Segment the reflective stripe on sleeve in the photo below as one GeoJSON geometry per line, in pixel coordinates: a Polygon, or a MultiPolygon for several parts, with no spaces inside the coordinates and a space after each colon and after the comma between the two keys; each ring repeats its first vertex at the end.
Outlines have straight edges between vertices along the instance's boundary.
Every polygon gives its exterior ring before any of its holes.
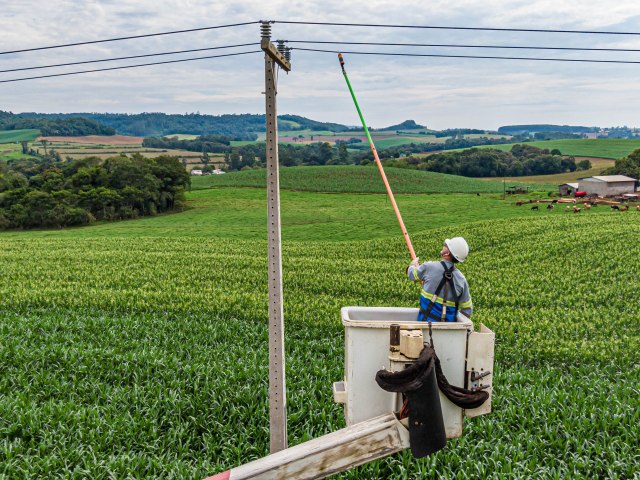
{"type": "Polygon", "coordinates": [[[414,266],[412,272],[414,279],[414,281],[417,281],[419,279],[418,274],[418,267],[414,266]]]}

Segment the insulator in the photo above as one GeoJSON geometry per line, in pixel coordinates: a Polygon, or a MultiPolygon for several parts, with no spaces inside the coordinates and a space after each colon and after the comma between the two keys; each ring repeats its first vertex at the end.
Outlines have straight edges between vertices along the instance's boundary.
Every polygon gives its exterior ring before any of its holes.
{"type": "Polygon", "coordinates": [[[284,55],[285,51],[285,44],[284,40],[278,40],[276,41],[277,47],[277,49],[280,54],[284,55]]]}
{"type": "Polygon", "coordinates": [[[291,60],[291,49],[290,47],[286,47],[284,52],[284,56],[287,62],[290,62],[291,60]]]}
{"type": "Polygon", "coordinates": [[[266,39],[269,40],[271,36],[271,26],[270,22],[266,21],[261,21],[261,23],[260,27],[262,39],[266,39]]]}

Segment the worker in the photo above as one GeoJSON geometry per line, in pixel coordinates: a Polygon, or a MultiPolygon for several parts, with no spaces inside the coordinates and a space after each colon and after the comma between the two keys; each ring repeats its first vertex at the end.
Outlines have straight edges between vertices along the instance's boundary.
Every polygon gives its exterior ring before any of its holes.
{"type": "Polygon", "coordinates": [[[462,262],[467,258],[469,251],[468,243],[461,237],[455,237],[450,239],[446,239],[440,252],[442,261],[438,262],[432,261],[420,264],[417,256],[406,269],[406,274],[411,281],[422,281],[422,288],[420,300],[420,310],[417,321],[440,321],[455,322],[458,311],[470,318],[472,314],[472,304],[468,283],[464,275],[456,268],[456,264],[462,262]],[[446,301],[446,309],[442,308],[446,301]]]}

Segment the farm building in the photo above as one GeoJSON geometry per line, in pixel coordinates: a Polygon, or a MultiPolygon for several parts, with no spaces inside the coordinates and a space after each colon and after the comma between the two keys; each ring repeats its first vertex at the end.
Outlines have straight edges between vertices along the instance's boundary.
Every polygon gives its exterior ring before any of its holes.
{"type": "Polygon", "coordinates": [[[579,184],[577,183],[564,183],[566,184],[559,185],[559,194],[562,196],[570,195],[579,190],[578,189],[579,184]]]}
{"type": "Polygon", "coordinates": [[[583,178],[579,179],[579,190],[587,192],[587,194],[595,194],[602,197],[620,195],[627,193],[631,193],[635,192],[635,187],[637,180],[623,175],[612,175],[608,176],[596,176],[583,178]]]}

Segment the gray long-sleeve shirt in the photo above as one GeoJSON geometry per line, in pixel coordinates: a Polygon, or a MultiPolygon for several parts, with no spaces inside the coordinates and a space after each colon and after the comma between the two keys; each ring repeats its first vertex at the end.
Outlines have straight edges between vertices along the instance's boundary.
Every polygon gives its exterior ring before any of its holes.
{"type": "MultiPolygon", "coordinates": [[[[418,267],[410,266],[407,269],[408,278],[413,281],[422,281],[421,306],[424,306],[433,296],[438,286],[442,280],[444,272],[444,268],[440,262],[429,261],[422,264],[418,267]]],[[[461,271],[455,268],[452,276],[459,303],[459,311],[469,318],[471,317],[473,308],[468,283],[461,271]]],[[[446,294],[443,287],[435,303],[437,312],[441,312],[441,307],[445,299],[448,307],[455,307],[455,297],[450,288],[447,289],[446,298],[441,297],[446,294]]],[[[446,267],[450,269],[453,263],[444,260],[446,267]]]]}

